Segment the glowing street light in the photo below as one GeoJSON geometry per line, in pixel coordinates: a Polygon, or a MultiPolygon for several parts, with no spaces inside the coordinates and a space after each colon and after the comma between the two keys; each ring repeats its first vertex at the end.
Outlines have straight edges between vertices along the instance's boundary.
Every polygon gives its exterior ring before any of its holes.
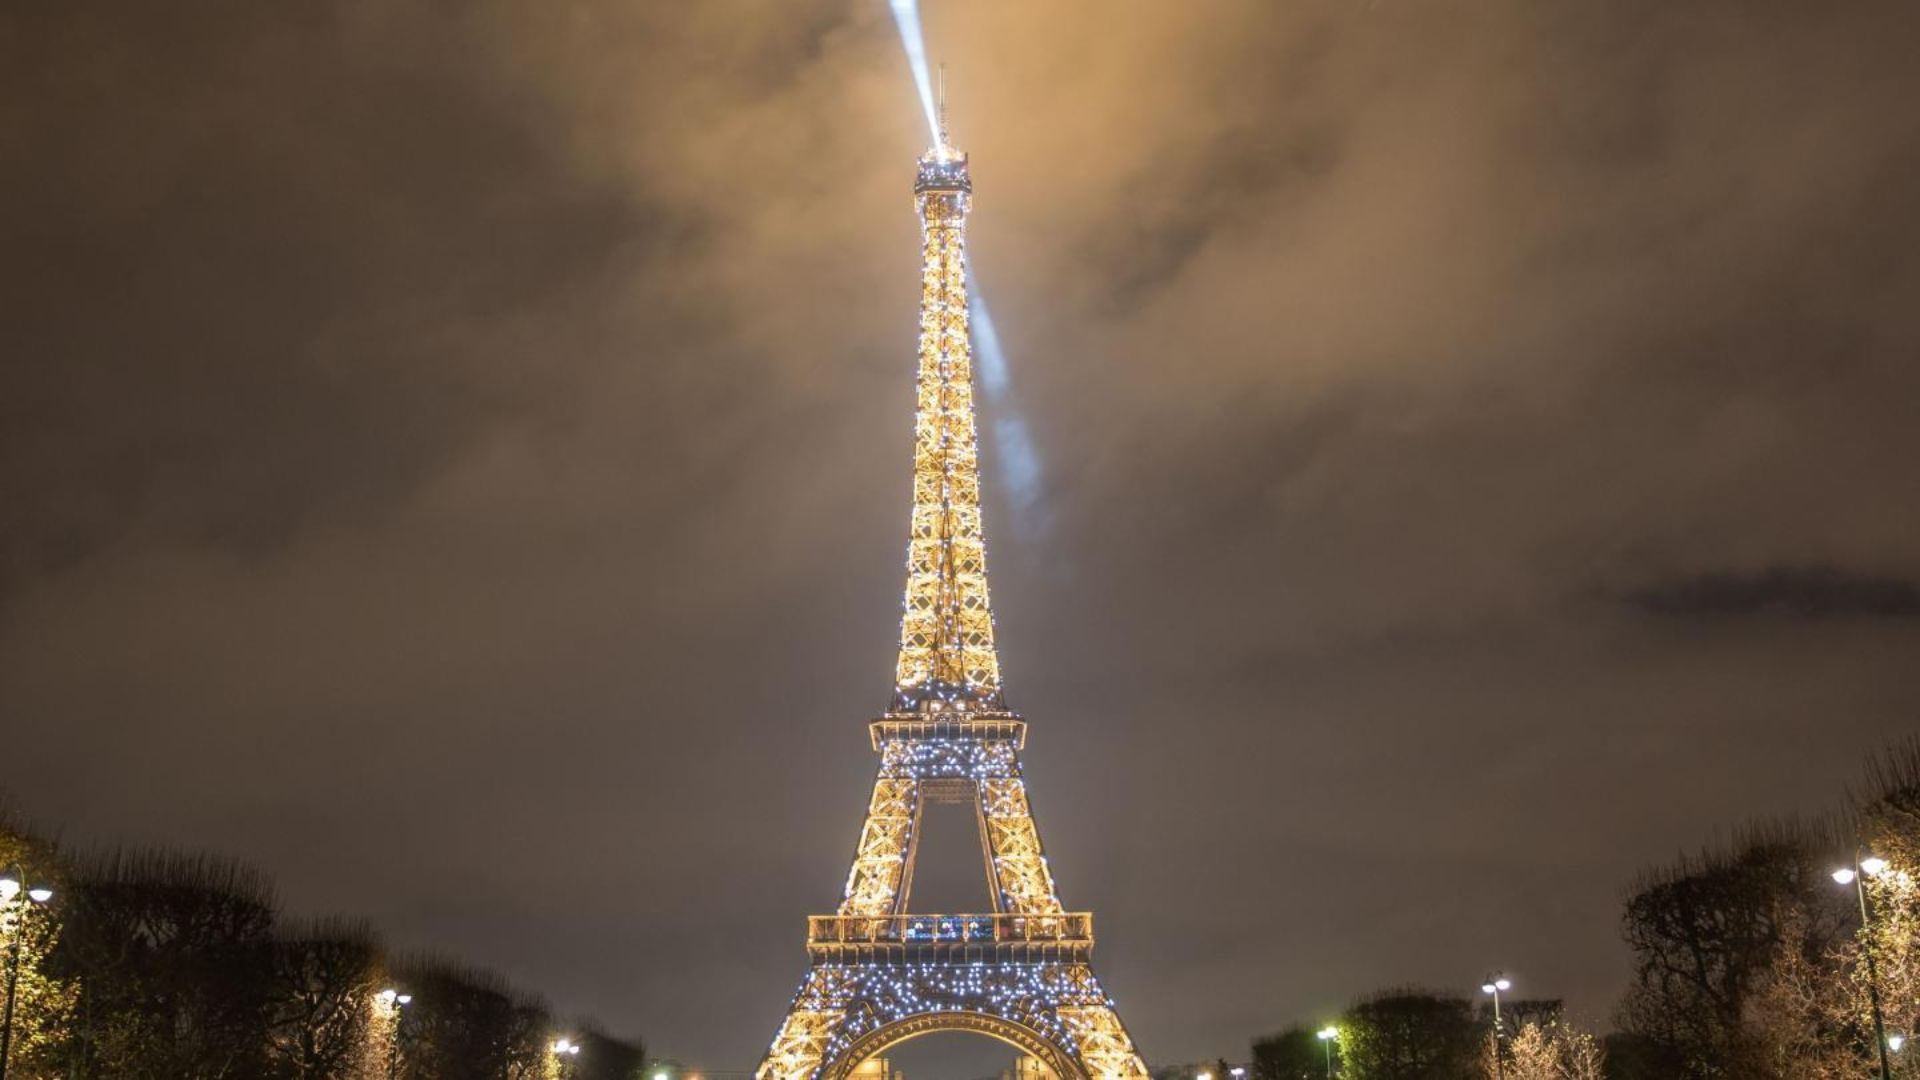
{"type": "Polygon", "coordinates": [[[16,863],[0,880],[0,916],[4,915],[6,909],[19,906],[7,951],[6,999],[4,1009],[4,1019],[0,1021],[0,1080],[6,1077],[10,1055],[12,1026],[20,962],[20,945],[25,921],[32,908],[19,900],[22,893],[33,906],[43,906],[52,900],[54,891],[45,887],[30,887],[23,869],[16,863]]]}
{"type": "Polygon", "coordinates": [[[1326,1074],[1329,1080],[1334,1076],[1333,1065],[1333,1048],[1340,1035],[1338,1029],[1332,1025],[1329,1025],[1316,1032],[1316,1037],[1323,1042],[1326,1058],[1326,1074]]]}
{"type": "Polygon", "coordinates": [[[1890,1051],[1894,1053],[1899,1053],[1907,1040],[1905,1035],[1899,1034],[1894,1034],[1887,1037],[1886,1044],[1890,1051]]]}
{"type": "Polygon", "coordinates": [[[1852,884],[1856,892],[1866,940],[1864,945],[1869,975],[1869,992],[1881,1080],[1891,1080],[1889,1054],[1889,1039],[1885,1031],[1880,995],[1871,905],[1860,874],[1877,877],[1889,868],[1887,860],[1875,856],[1861,857],[1857,851],[1853,866],[1838,868],[1831,875],[1834,881],[1842,886],[1852,884]]]}
{"type": "Polygon", "coordinates": [[[1502,1053],[1502,1041],[1504,1037],[1500,1006],[1500,994],[1511,989],[1512,983],[1502,974],[1496,973],[1489,976],[1481,988],[1484,994],[1491,995],[1493,1002],[1495,1046],[1494,1051],[1497,1079],[1504,1080],[1504,1059],[1502,1053]]]}
{"type": "Polygon", "coordinates": [[[388,986],[374,995],[376,1001],[392,1014],[392,1027],[390,1035],[387,1075],[390,1080],[396,1078],[401,1035],[401,1028],[404,1021],[404,1009],[413,1000],[412,995],[388,986]]]}

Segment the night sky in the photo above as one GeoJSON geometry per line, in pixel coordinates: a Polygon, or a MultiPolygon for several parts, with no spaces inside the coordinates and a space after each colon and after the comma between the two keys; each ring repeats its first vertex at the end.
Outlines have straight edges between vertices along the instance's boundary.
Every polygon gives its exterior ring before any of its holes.
{"type": "MultiPolygon", "coordinates": [[[[1011,396],[983,403],[990,561],[1008,700],[1030,720],[1027,778],[1064,901],[1097,914],[1099,969],[1150,1062],[1244,1055],[1247,1039],[1398,982],[1471,990],[1491,966],[1605,1027],[1626,974],[1618,907],[1636,872],[1756,817],[1832,807],[1868,753],[1920,716],[1920,9],[1905,0],[1837,4],[1644,0],[928,3],[928,47],[948,65],[954,140],[973,155],[972,261],[1012,363],[1011,396]],[[994,425],[1018,412],[1039,455],[1037,488],[1016,492],[994,425]]],[[[290,912],[367,914],[398,947],[449,950],[702,1067],[750,1068],[804,970],[804,917],[838,901],[875,764],[863,723],[888,703],[902,581],[919,253],[910,186],[926,131],[885,2],[170,3],[18,1],[0,12],[0,787],[72,845],[156,841],[232,852],[270,869],[290,912]]],[[[985,891],[965,837],[920,878],[924,890],[985,891]]]]}

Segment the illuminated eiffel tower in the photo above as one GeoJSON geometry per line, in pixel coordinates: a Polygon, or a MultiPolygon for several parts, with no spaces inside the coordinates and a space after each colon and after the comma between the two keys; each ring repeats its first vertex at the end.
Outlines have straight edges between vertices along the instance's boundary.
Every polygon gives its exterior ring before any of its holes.
{"type": "Polygon", "coordinates": [[[1146,1077],[1145,1067],[1091,967],[1092,915],[1063,910],[1031,815],[1019,759],[1026,723],[1003,702],[989,601],[980,502],[964,239],[971,189],[966,156],[949,146],[943,132],[939,144],[920,160],[914,190],[924,232],[911,521],[900,647],[892,706],[868,725],[880,768],[838,913],[808,918],[809,968],[755,1080],[844,1080],[856,1065],[900,1041],[938,1030],[972,1031],[1001,1039],[1044,1062],[1060,1080],[1146,1077]],[[908,905],[923,807],[930,801],[972,803],[981,829],[994,912],[973,914],[909,914],[908,905]]]}

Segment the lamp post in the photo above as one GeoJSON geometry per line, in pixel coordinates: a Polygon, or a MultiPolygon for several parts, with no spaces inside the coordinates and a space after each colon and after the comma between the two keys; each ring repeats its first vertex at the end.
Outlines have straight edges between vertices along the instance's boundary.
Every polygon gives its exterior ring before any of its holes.
{"type": "Polygon", "coordinates": [[[1502,1050],[1503,1028],[1500,1007],[1500,994],[1511,988],[1511,982],[1502,974],[1496,973],[1489,976],[1481,988],[1483,992],[1491,996],[1493,1001],[1494,1023],[1494,1054],[1497,1079],[1504,1080],[1504,1061],[1502,1050]]]}
{"type": "Polygon", "coordinates": [[[1870,856],[1862,859],[1856,851],[1854,866],[1840,868],[1831,873],[1833,880],[1842,885],[1852,884],[1856,890],[1865,937],[1864,948],[1869,977],[1869,994],[1881,1080],[1891,1080],[1888,1046],[1880,997],[1876,957],[1877,949],[1873,934],[1872,911],[1864,885],[1864,877],[1873,877],[1885,872],[1889,865],[1886,860],[1870,856]]]}
{"type": "Polygon", "coordinates": [[[1334,1076],[1333,1065],[1333,1047],[1339,1036],[1338,1028],[1329,1025],[1316,1032],[1316,1037],[1323,1042],[1326,1059],[1326,1074],[1329,1080],[1334,1076]]]}
{"type": "Polygon", "coordinates": [[[404,1010],[412,1001],[411,995],[390,987],[376,993],[375,998],[391,1012],[392,1021],[387,1068],[387,1080],[392,1080],[396,1077],[401,1037],[401,1029],[404,1019],[404,1010]]]}
{"type": "Polygon", "coordinates": [[[30,887],[23,869],[16,862],[0,881],[0,921],[12,921],[8,929],[6,996],[3,1018],[0,1022],[0,1080],[5,1080],[10,1058],[11,1038],[20,963],[20,946],[31,905],[43,905],[51,901],[54,891],[45,887],[30,887]]]}
{"type": "Polygon", "coordinates": [[[569,1038],[563,1037],[556,1040],[551,1046],[551,1050],[558,1060],[562,1077],[572,1077],[577,1058],[581,1051],[581,1044],[573,1041],[569,1038]]]}

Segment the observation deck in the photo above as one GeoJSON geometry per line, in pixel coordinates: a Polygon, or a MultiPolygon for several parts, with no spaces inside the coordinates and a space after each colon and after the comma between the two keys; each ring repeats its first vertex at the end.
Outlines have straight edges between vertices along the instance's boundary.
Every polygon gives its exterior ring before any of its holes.
{"type": "Polygon", "coordinates": [[[894,713],[869,721],[870,742],[875,752],[884,752],[887,743],[901,741],[1009,742],[1015,750],[1024,748],[1026,722],[1018,715],[1004,712],[984,713],[956,711],[948,712],[894,713]]]}
{"type": "Polygon", "coordinates": [[[1094,944],[1091,914],[1082,911],[1035,914],[992,913],[974,914],[901,914],[881,916],[810,915],[807,950],[813,963],[934,961],[963,963],[970,962],[1086,961],[1094,944]]]}
{"type": "Polygon", "coordinates": [[[921,195],[931,191],[968,193],[972,191],[966,154],[943,144],[932,149],[919,160],[914,192],[921,195]]]}

